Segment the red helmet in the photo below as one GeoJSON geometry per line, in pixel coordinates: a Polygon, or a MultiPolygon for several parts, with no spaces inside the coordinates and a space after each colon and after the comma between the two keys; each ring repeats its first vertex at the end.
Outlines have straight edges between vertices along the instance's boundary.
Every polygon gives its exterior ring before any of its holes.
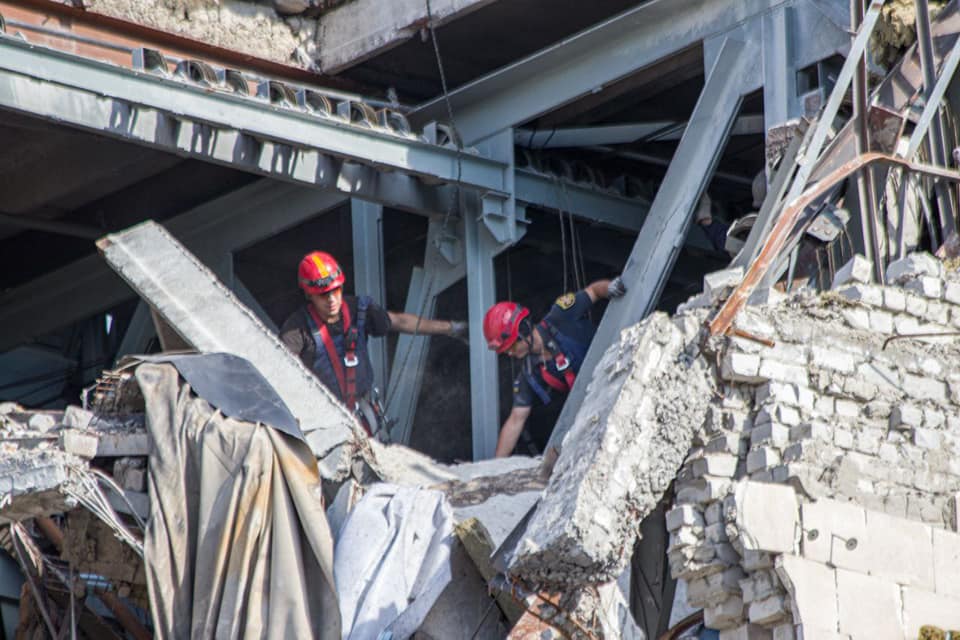
{"type": "Polygon", "coordinates": [[[494,350],[499,354],[508,350],[518,340],[521,321],[529,315],[529,309],[510,301],[504,301],[493,305],[485,314],[483,325],[483,330],[489,349],[494,350]]]}
{"type": "Polygon", "coordinates": [[[345,279],[343,272],[336,260],[327,252],[315,251],[308,254],[301,260],[298,271],[299,286],[308,294],[322,294],[343,286],[345,279]]]}

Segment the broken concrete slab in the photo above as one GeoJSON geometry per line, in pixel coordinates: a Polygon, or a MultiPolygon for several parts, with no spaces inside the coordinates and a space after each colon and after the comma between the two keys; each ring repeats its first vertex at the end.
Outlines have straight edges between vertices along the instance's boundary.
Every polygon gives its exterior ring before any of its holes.
{"type": "Polygon", "coordinates": [[[738,484],[734,490],[735,520],[739,545],[748,550],[777,553],[793,553],[799,543],[800,525],[798,502],[794,489],[788,485],[745,481],[738,484]]]}
{"type": "Polygon", "coordinates": [[[249,360],[270,383],[298,421],[308,443],[316,455],[323,478],[340,481],[348,474],[350,460],[368,439],[351,415],[281,341],[215,277],[213,273],[160,225],[150,221],[117,234],[112,234],[98,241],[98,248],[113,268],[170,323],[183,338],[200,351],[230,353],[249,360]]]}
{"type": "Polygon", "coordinates": [[[684,352],[699,330],[699,323],[674,322],[662,314],[654,314],[639,324],[623,331],[618,342],[609,347],[599,364],[573,427],[564,440],[562,450],[545,493],[510,561],[509,572],[541,584],[594,584],[608,582],[621,574],[639,527],[636,515],[651,512],[675,476],[697,432],[704,423],[714,378],[701,359],[691,361],[684,352]]]}
{"type": "Polygon", "coordinates": [[[429,6],[419,0],[392,0],[386,3],[375,0],[354,0],[327,12],[320,18],[318,42],[324,43],[318,53],[319,67],[322,72],[335,74],[399,44],[419,34],[429,23],[435,26],[490,4],[496,0],[434,0],[429,6]]]}

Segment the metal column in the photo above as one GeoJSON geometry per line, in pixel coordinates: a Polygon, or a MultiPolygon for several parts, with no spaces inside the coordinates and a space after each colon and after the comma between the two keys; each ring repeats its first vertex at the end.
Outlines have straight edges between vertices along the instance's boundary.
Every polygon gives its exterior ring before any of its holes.
{"type": "MultiPolygon", "coordinates": [[[[368,295],[379,305],[385,308],[386,302],[382,232],[383,214],[383,206],[354,198],[351,201],[351,211],[354,263],[354,289],[357,295],[368,295]]],[[[384,391],[387,378],[387,350],[383,340],[369,341],[368,350],[373,366],[375,386],[384,391]]]]}
{"type": "MultiPolygon", "coordinates": [[[[430,221],[423,268],[413,268],[404,312],[432,318],[439,294],[464,277],[466,272],[459,241],[452,229],[444,229],[444,224],[439,219],[430,221]]],[[[395,422],[391,436],[392,441],[405,444],[409,443],[421,387],[424,367],[430,342],[430,336],[400,334],[396,345],[386,398],[386,408],[389,418],[395,422]]],[[[447,221],[452,227],[455,221],[447,221]]]]}
{"type": "Polygon", "coordinates": [[[551,437],[549,445],[559,447],[563,437],[572,425],[592,377],[593,369],[607,347],[614,342],[621,329],[639,321],[653,309],[676,259],[692,221],[693,210],[718,162],[741,103],[743,84],[741,79],[750,75],[758,55],[756,47],[728,37],[723,41],[690,120],[652,205],[624,270],[624,276],[629,288],[625,297],[609,305],[551,437]]]}
{"type": "Polygon", "coordinates": [[[793,51],[795,42],[794,29],[794,8],[790,6],[782,6],[763,16],[762,20],[763,62],[763,86],[764,126],[767,132],[772,128],[800,115],[801,111],[797,90],[795,56],[793,51]]]}
{"type": "MultiPolygon", "coordinates": [[[[934,56],[929,16],[928,0],[916,0],[917,20],[916,18],[917,43],[920,55],[924,81],[924,97],[929,99],[934,91],[937,77],[936,62],[934,56]]],[[[936,194],[944,239],[951,233],[956,230],[956,214],[949,188],[944,182],[937,182],[934,186],[936,194]]],[[[944,133],[939,111],[932,117],[929,127],[928,146],[932,163],[939,166],[947,166],[944,133]]]]}
{"type": "Polygon", "coordinates": [[[470,365],[471,407],[474,461],[494,457],[499,428],[499,390],[496,354],[487,349],[482,329],[483,318],[486,310],[496,302],[495,280],[493,260],[498,248],[498,244],[481,218],[481,203],[474,197],[468,195],[464,209],[464,229],[468,292],[468,302],[470,333],[470,365]]]}

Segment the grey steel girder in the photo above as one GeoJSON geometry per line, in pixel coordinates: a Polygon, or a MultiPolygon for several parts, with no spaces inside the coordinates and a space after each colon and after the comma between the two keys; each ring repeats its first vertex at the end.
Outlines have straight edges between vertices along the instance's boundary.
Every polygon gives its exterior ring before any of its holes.
{"type": "MultiPolygon", "coordinates": [[[[735,28],[748,19],[776,7],[794,5],[812,20],[821,20],[825,28],[837,32],[837,26],[814,5],[785,0],[651,0],[645,3],[457,89],[449,95],[459,131],[466,144],[472,144],[506,128],[518,125],[578,98],[601,90],[605,86],[670,55],[735,28]]],[[[824,58],[822,33],[798,43],[794,56],[798,68],[824,58]]],[[[410,117],[415,122],[433,121],[445,113],[444,98],[440,97],[420,106],[410,117]]],[[[758,73],[753,89],[763,82],[758,73]]],[[[830,0],[828,4],[845,3],[845,0],[830,0]]],[[[832,42],[833,34],[825,42],[832,42]]]]}
{"type": "Polygon", "coordinates": [[[438,202],[446,201],[445,186],[420,182],[419,178],[446,184],[454,183],[485,193],[508,195],[509,168],[498,161],[416,139],[347,123],[339,119],[271,105],[263,99],[226,93],[33,45],[11,37],[0,37],[0,107],[202,160],[223,164],[284,180],[339,190],[368,200],[408,210],[437,212],[438,202]]]}
{"type": "Polygon", "coordinates": [[[120,233],[107,235],[96,243],[107,261],[187,343],[202,352],[219,352],[235,354],[250,361],[269,382],[297,420],[318,461],[322,477],[331,480],[341,479],[349,472],[350,449],[365,436],[351,415],[301,361],[283,345],[276,333],[264,326],[212,272],[160,225],[149,220],[120,233]]]}
{"type": "MultiPolygon", "coordinates": [[[[442,292],[466,276],[466,268],[463,256],[462,232],[456,228],[463,226],[459,219],[447,219],[446,226],[441,218],[431,219],[428,227],[427,240],[423,266],[413,269],[405,306],[405,312],[424,317],[432,317],[435,310],[437,298],[442,292]]],[[[402,334],[398,338],[394,353],[387,396],[386,409],[389,417],[395,421],[391,435],[393,441],[405,444],[409,443],[422,383],[423,371],[430,342],[430,336],[402,334]]]]}
{"type": "Polygon", "coordinates": [[[470,351],[471,413],[473,460],[481,460],[493,457],[499,432],[499,392],[497,354],[487,349],[482,327],[484,314],[496,301],[495,275],[493,261],[500,244],[478,215],[480,207],[475,198],[467,195],[464,220],[464,239],[467,274],[470,351]]]}
{"type": "MultiPolygon", "coordinates": [[[[381,307],[386,307],[386,294],[383,247],[383,206],[352,198],[351,203],[351,211],[354,270],[354,290],[359,294],[368,295],[381,307]]],[[[377,389],[384,390],[387,377],[387,354],[384,340],[373,340],[368,343],[368,349],[374,373],[374,382],[377,389]]]]}
{"type": "Polygon", "coordinates": [[[515,174],[516,199],[523,204],[553,210],[561,210],[567,212],[580,219],[639,233],[650,204],[645,198],[627,198],[611,193],[519,168],[515,174]]]}
{"type": "Polygon", "coordinates": [[[652,310],[671,270],[692,222],[693,211],[719,159],[742,100],[745,79],[758,72],[756,66],[761,58],[756,39],[741,41],[732,36],[724,38],[684,134],[656,196],[625,267],[623,276],[628,285],[626,296],[610,303],[602,319],[587,355],[551,436],[550,445],[559,447],[581,404],[596,364],[608,346],[614,342],[621,329],[640,321],[652,310]]]}
{"type": "MultiPolygon", "coordinates": [[[[464,226],[462,219],[449,219],[445,230],[442,218],[433,218],[429,226],[423,268],[414,268],[411,279],[405,308],[406,312],[427,317],[433,316],[438,296],[467,275],[467,264],[464,253],[466,249],[464,226]]],[[[400,335],[395,349],[387,397],[387,413],[395,422],[391,436],[393,441],[405,444],[410,440],[423,377],[423,371],[430,342],[430,336],[400,335]]],[[[490,260],[512,246],[512,242],[495,243],[490,249],[490,260]]],[[[485,341],[475,342],[471,333],[471,355],[475,347],[485,352],[485,341]]],[[[474,316],[469,315],[471,325],[480,323],[474,316]]],[[[489,399],[481,400],[496,407],[500,406],[489,399]]],[[[474,375],[471,369],[471,382],[474,375]]],[[[485,313],[487,306],[480,313],[485,313]]]]}
{"type": "MultiPolygon", "coordinates": [[[[631,143],[642,138],[649,141],[679,140],[686,123],[673,121],[655,121],[624,124],[561,128],[549,128],[538,130],[517,129],[514,134],[514,140],[517,145],[533,149],[568,148],[631,143]]],[[[764,117],[760,115],[745,115],[738,118],[730,135],[753,135],[765,133],[764,117]]]]}
{"type": "MultiPolygon", "coordinates": [[[[263,179],[170,219],[165,226],[197,255],[214,258],[225,252],[244,247],[291,227],[348,201],[340,195],[263,179]],[[263,214],[267,209],[272,213],[268,216],[263,214]]],[[[5,328],[0,334],[0,352],[82,319],[131,298],[134,294],[107,266],[98,255],[90,255],[16,288],[0,294],[0,325],[5,328]]]]}

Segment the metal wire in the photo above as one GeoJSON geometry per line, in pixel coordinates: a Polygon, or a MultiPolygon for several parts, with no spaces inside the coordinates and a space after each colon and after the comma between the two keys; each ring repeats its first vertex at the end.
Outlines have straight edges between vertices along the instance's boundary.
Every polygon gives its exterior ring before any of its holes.
{"type": "MultiPolygon", "coordinates": [[[[454,208],[458,204],[463,208],[463,196],[460,186],[462,175],[462,141],[455,120],[442,58],[436,34],[430,0],[426,0],[427,26],[430,34],[438,70],[449,123],[452,131],[456,154],[457,172],[456,185],[451,194],[450,203],[444,216],[438,240],[442,241],[447,232],[448,224],[454,208]]],[[[419,336],[421,323],[436,280],[436,265],[440,258],[439,247],[430,253],[430,263],[424,265],[427,277],[426,285],[412,335],[414,339],[419,336]]],[[[414,346],[414,340],[411,340],[400,362],[400,371],[405,369],[414,346]]],[[[397,393],[397,387],[388,390],[383,406],[388,410],[397,393]]]]}
{"type": "Polygon", "coordinates": [[[43,619],[52,638],[57,638],[57,633],[49,613],[41,595],[39,589],[34,580],[33,574],[30,570],[21,550],[21,545],[26,546],[25,539],[27,536],[22,526],[18,523],[11,523],[10,528],[13,539],[13,545],[19,563],[33,594],[38,609],[43,619]]]}
{"type": "MultiPolygon", "coordinates": [[[[130,546],[142,558],[144,554],[143,543],[130,532],[120,519],[101,490],[97,483],[97,476],[80,467],[72,467],[74,474],[73,482],[67,483],[64,488],[66,494],[75,499],[114,531],[116,537],[130,546]]],[[[134,516],[142,527],[142,522],[134,511],[134,516]]]]}

